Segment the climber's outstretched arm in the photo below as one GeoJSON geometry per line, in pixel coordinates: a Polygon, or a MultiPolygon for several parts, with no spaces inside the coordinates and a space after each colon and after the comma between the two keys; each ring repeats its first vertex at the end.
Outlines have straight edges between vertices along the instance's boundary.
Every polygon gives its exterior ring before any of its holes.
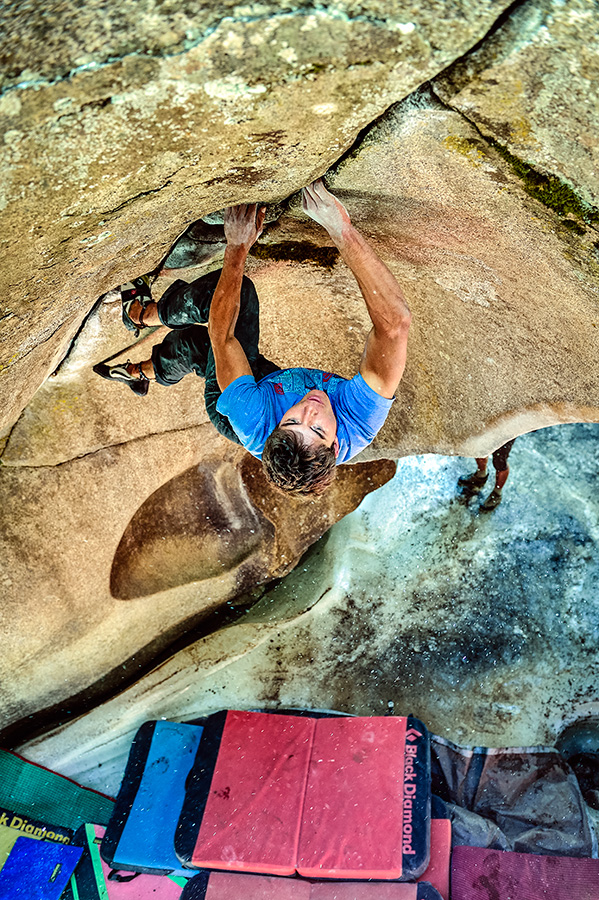
{"type": "Polygon", "coordinates": [[[245,265],[249,249],[261,234],[265,215],[265,206],[258,209],[256,204],[235,206],[225,210],[224,227],[227,243],[222,271],[211,302],[208,325],[209,334],[215,361],[217,381],[221,392],[238,377],[252,374],[246,354],[234,334],[240,308],[240,296],[245,265]]]}
{"type": "Polygon", "coordinates": [[[360,366],[360,373],[370,387],[384,397],[392,397],[404,372],[411,314],[402,291],[394,276],[361,234],[354,228],[346,209],[325,187],[321,179],[303,189],[303,207],[306,213],[326,229],[355,277],[365,300],[373,326],[368,336],[360,366]]]}

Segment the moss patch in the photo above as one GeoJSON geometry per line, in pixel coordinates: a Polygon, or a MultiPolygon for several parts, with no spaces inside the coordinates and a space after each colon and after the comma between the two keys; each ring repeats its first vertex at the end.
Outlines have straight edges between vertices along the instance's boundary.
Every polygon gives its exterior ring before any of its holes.
{"type": "Polygon", "coordinates": [[[599,210],[581,200],[576,193],[556,176],[542,174],[527,163],[510,153],[503,145],[493,138],[488,138],[489,143],[510,166],[512,170],[521,180],[527,193],[562,217],[566,217],[564,224],[577,233],[585,233],[576,230],[572,225],[567,225],[567,217],[573,215],[589,224],[599,224],[599,210]]]}
{"type": "Polygon", "coordinates": [[[332,268],[339,257],[339,251],[334,247],[321,247],[306,241],[284,241],[273,244],[255,244],[249,252],[258,259],[280,261],[309,262],[325,268],[332,268]]]}
{"type": "Polygon", "coordinates": [[[582,236],[582,235],[586,234],[586,229],[575,220],[571,219],[563,219],[561,223],[564,227],[577,234],[582,236]]]}

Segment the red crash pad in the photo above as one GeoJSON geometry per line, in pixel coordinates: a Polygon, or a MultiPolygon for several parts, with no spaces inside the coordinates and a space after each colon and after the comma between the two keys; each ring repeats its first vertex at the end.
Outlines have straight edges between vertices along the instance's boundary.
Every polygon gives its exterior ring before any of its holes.
{"type": "Polygon", "coordinates": [[[417,881],[428,882],[433,886],[444,900],[450,900],[449,881],[452,836],[450,819],[431,819],[430,846],[430,864],[417,881]]]}
{"type": "Polygon", "coordinates": [[[313,719],[294,716],[273,716],[268,714],[230,711],[227,716],[212,781],[193,856],[194,865],[204,868],[226,868],[280,875],[289,875],[295,872],[302,805],[315,724],[313,719]]]}
{"type": "Polygon", "coordinates": [[[527,900],[599,900],[599,860],[592,859],[535,855],[488,849],[459,846],[452,852],[451,873],[451,900],[527,900]]]}
{"type": "Polygon", "coordinates": [[[196,759],[187,781],[185,798],[175,838],[175,850],[183,865],[205,869],[224,869],[278,876],[292,875],[296,870],[305,877],[354,879],[415,880],[428,865],[430,834],[430,764],[428,735],[423,725],[411,717],[315,717],[234,711],[229,711],[207,719],[196,759]]]}
{"type": "Polygon", "coordinates": [[[406,718],[325,718],[317,721],[305,795],[297,870],[303,877],[372,878],[400,879],[402,873],[402,830],[404,755],[406,718]]]}

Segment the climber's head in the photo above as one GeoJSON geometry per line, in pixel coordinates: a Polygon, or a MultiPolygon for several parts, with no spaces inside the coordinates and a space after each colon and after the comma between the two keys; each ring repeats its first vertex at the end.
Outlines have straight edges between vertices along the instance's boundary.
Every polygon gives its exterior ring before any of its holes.
{"type": "Polygon", "coordinates": [[[333,482],[336,471],[336,461],[339,451],[339,443],[337,437],[337,421],[328,396],[325,391],[313,390],[308,393],[294,406],[289,409],[266,441],[262,456],[262,460],[268,479],[284,492],[299,494],[320,494],[333,482]]]}

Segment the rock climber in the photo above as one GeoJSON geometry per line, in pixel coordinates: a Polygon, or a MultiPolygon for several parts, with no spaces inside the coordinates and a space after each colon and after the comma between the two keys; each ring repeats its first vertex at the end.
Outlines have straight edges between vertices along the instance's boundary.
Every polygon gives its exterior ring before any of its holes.
{"type": "MultiPolygon", "coordinates": [[[[507,480],[510,471],[507,461],[515,440],[514,438],[496,450],[492,455],[493,464],[495,471],[495,484],[492,491],[480,507],[483,511],[493,511],[502,501],[502,490],[507,480]]],[[[478,470],[468,475],[458,478],[458,486],[468,493],[475,493],[481,490],[488,478],[487,466],[489,457],[475,458],[478,470]]]]}
{"type": "Polygon", "coordinates": [[[254,284],[243,274],[249,250],[262,232],[266,208],[243,204],[226,209],[223,226],[227,243],[222,269],[201,277],[192,283],[176,280],[156,303],[151,297],[146,275],[122,288],[123,322],[132,329],[163,325],[171,329],[161,344],[154,345],[150,359],[111,366],[101,362],[93,369],[104,378],[123,382],[140,395],[146,394],[151,380],[165,386],[175,384],[191,371],[205,378],[205,399],[208,416],[221,434],[242,445],[262,462],[268,479],[281,490],[293,494],[320,494],[333,482],[337,464],[346,463],[371,442],[384,423],[404,370],[411,314],[402,291],[394,276],[351,222],[347,209],[317,180],[302,191],[302,206],[307,215],[324,227],[356,279],[372,322],[357,375],[350,379],[316,369],[304,368],[281,369],[259,354],[259,304],[254,284]]]}

